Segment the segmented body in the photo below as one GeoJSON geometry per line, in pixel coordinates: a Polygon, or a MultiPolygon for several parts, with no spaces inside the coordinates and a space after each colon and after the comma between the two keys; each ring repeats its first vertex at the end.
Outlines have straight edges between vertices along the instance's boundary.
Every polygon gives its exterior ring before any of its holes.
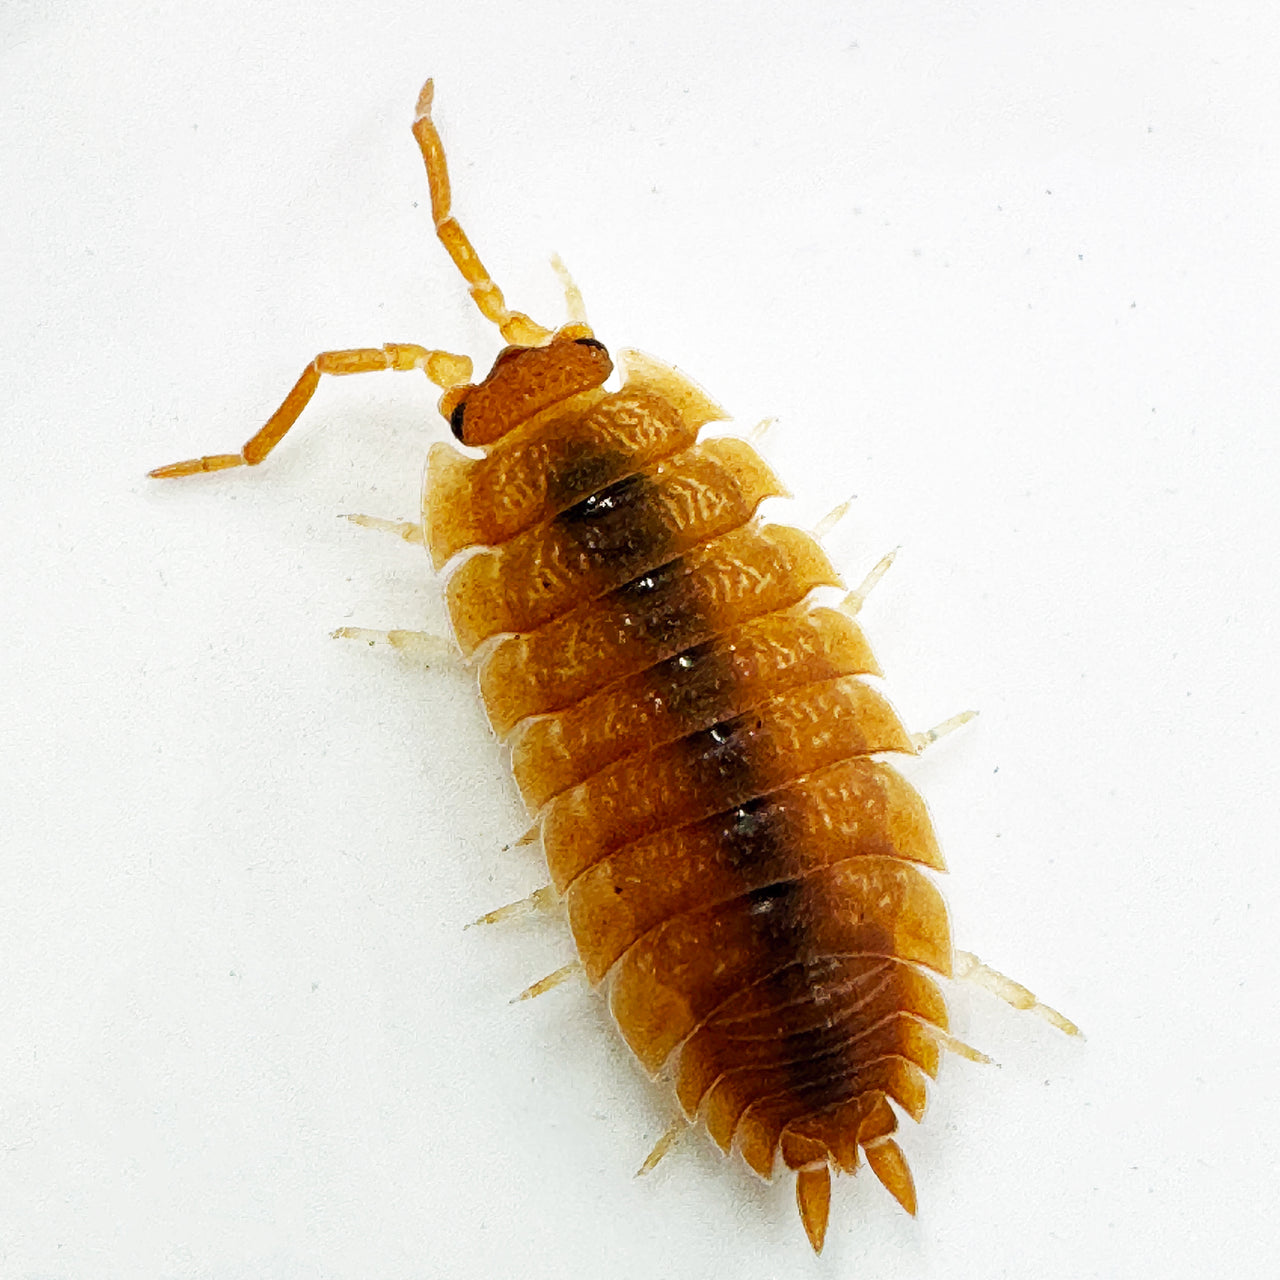
{"type": "MultiPolygon", "coordinates": [[[[540,829],[554,888],[563,895],[579,956],[590,982],[605,985],[621,1035],[651,1074],[674,1060],[674,1085],[683,1111],[768,1178],[778,1157],[801,1173],[801,1214],[824,1220],[830,1166],[852,1173],[860,1150],[908,1209],[915,1204],[888,1097],[918,1120],[925,1106],[924,1077],[936,1073],[947,1008],[928,970],[950,974],[951,950],[945,906],[924,868],[943,869],[923,801],[879,755],[914,750],[894,711],[863,677],[880,673],[859,626],[847,613],[810,604],[812,590],[840,581],[817,541],[794,528],[761,523],[757,506],[783,489],[749,444],[726,436],[698,443],[699,430],[722,413],[676,370],[625,352],[621,389],[579,388],[522,420],[517,409],[483,459],[466,459],[447,443],[433,447],[423,503],[427,544],[438,567],[478,544],[452,571],[445,589],[457,641],[478,662],[479,684],[493,728],[510,743],[517,784],[540,829]]],[[[527,400],[518,352],[481,384],[491,402],[527,400]]],[[[466,440],[470,397],[452,413],[456,433],[466,440]]]]}

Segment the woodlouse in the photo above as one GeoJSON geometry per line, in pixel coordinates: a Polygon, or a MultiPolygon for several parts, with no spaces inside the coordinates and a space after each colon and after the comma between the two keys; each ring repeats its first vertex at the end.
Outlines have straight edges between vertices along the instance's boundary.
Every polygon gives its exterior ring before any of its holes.
{"type": "MultiPolygon", "coordinates": [[[[915,1194],[890,1101],[919,1121],[943,1048],[981,1057],[951,1037],[938,977],[970,976],[1019,1007],[1037,1010],[1069,1034],[1076,1029],[1024,989],[952,946],[946,908],[927,872],[945,869],[923,800],[880,755],[919,750],[940,731],[911,736],[867,677],[881,674],[855,617],[864,589],[835,609],[810,603],[814,589],[842,585],[815,536],[757,519],[760,502],[785,491],[749,443],[729,436],[699,442],[700,429],[725,414],[679,371],[633,351],[620,353],[621,387],[605,390],[614,362],[586,323],[579,294],[561,267],[572,320],[555,332],[508,308],[455,217],[427,82],[412,127],[426,164],[436,232],[482,311],[509,343],[479,384],[467,357],[405,343],[317,355],[274,415],[239,451],[161,467],[150,474],[164,479],[262,462],[296,420],[324,374],[420,369],[443,390],[439,408],[459,441],[484,451],[477,459],[439,442],[430,451],[420,523],[357,518],[424,542],[438,571],[458,559],[445,590],[457,645],[478,665],[480,691],[494,730],[509,743],[516,780],[542,837],[553,885],[483,919],[492,922],[524,906],[564,905],[580,960],[524,992],[538,995],[579,967],[592,984],[607,983],[611,1010],[627,1043],[650,1074],[669,1068],[682,1111],[766,1179],[779,1159],[795,1173],[799,1212],[812,1247],[821,1250],[828,1218],[831,1170],[854,1173],[860,1154],[903,1207],[914,1214],[915,1194]]],[[[390,632],[380,638],[411,649],[418,633],[390,632]]]]}

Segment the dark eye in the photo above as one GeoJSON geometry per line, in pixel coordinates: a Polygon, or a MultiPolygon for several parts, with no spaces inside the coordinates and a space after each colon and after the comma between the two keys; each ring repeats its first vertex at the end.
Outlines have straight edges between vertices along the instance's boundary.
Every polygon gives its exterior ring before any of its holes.
{"type": "Polygon", "coordinates": [[[454,408],[450,416],[450,428],[456,439],[463,441],[464,422],[466,401],[462,400],[454,408]]]}

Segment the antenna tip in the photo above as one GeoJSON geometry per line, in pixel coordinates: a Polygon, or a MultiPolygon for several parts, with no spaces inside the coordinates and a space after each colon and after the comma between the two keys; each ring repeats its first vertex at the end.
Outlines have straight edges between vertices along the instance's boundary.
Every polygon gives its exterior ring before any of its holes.
{"type": "Polygon", "coordinates": [[[428,79],[425,83],[419,96],[415,110],[415,123],[422,119],[430,117],[434,91],[433,79],[428,79]]]}

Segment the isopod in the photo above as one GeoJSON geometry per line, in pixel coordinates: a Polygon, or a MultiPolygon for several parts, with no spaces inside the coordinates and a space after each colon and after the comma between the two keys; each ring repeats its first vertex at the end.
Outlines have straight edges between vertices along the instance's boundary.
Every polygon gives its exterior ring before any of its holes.
{"type": "MultiPolygon", "coordinates": [[[[525,903],[489,913],[489,922],[526,907],[563,907],[580,959],[525,991],[536,996],[574,971],[604,990],[621,1035],[648,1073],[668,1072],[683,1115],[767,1180],[778,1162],[795,1173],[798,1210],[812,1248],[823,1248],[833,1172],[854,1174],[861,1158],[909,1214],[917,1208],[911,1173],[895,1138],[899,1110],[920,1121],[944,1049],[982,1059],[951,1035],[939,978],[970,976],[1018,1007],[1035,1010],[1072,1035],[1074,1025],[968,953],[953,951],[946,908],[930,873],[945,870],[924,801],[883,756],[916,752],[953,724],[912,736],[869,678],[881,673],[855,616],[869,583],[833,607],[813,603],[813,592],[842,584],[816,536],[759,519],[760,503],[785,491],[749,441],[727,436],[700,440],[701,428],[726,416],[700,388],[674,368],[634,351],[619,352],[620,386],[606,390],[615,362],[587,324],[580,294],[562,268],[570,321],[554,331],[509,308],[456,218],[428,80],[411,126],[426,165],[435,231],[484,315],[508,343],[485,378],[473,384],[470,358],[409,343],[322,353],[313,359],[277,411],[238,453],[206,456],[153,470],[163,479],[261,463],[298,418],[324,374],[420,370],[441,389],[440,412],[471,457],[440,441],[430,449],[420,522],[357,518],[424,543],[438,572],[452,565],[445,590],[456,645],[474,666],[491,727],[509,745],[515,778],[543,843],[552,883],[525,903]]],[[[420,634],[390,631],[379,638],[412,650],[420,634]]],[[[656,1163],[676,1127],[645,1164],[656,1163]]]]}

